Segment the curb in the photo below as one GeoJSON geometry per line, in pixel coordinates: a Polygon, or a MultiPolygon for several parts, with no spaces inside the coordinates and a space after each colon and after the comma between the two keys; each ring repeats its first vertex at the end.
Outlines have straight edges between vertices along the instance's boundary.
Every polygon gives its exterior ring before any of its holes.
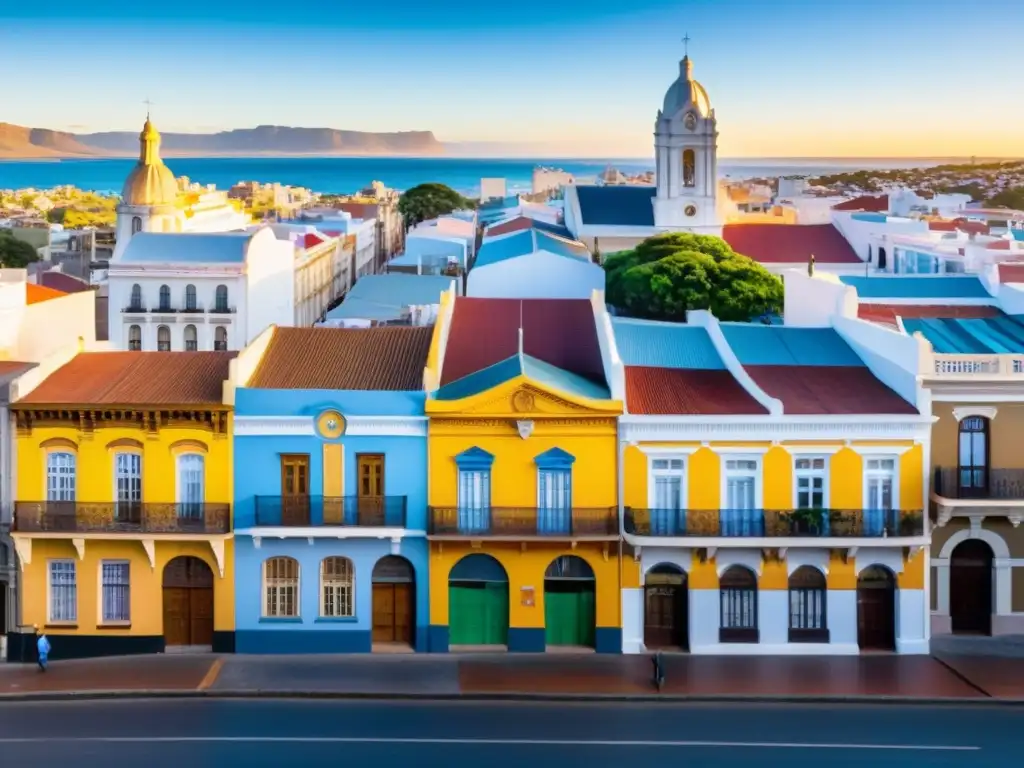
{"type": "Polygon", "coordinates": [[[1005,707],[1024,706],[1024,698],[960,697],[935,698],[879,695],[748,695],[618,694],[526,693],[431,693],[335,692],[260,690],[125,690],[0,693],[0,704],[11,702],[54,702],[123,699],[128,700],[157,699],[250,699],[366,701],[510,702],[622,703],[633,704],[792,704],[796,705],[823,704],[977,707],[1005,707]]]}

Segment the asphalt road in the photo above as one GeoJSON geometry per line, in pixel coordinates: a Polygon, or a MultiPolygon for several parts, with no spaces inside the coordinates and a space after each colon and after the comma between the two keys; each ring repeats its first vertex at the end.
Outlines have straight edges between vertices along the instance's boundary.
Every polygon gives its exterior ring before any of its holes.
{"type": "Polygon", "coordinates": [[[320,700],[179,700],[0,703],[0,762],[5,768],[19,766],[190,768],[318,766],[422,767],[476,765],[488,768],[563,768],[567,765],[620,767],[625,763],[747,768],[752,763],[861,768],[1000,766],[1020,765],[1024,707],[935,707],[839,705],[730,705],[429,702],[387,702],[320,700]]]}

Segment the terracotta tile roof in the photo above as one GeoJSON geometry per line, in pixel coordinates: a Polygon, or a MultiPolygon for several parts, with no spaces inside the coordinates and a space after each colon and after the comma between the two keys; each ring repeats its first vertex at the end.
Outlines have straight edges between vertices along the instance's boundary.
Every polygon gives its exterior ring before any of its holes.
{"type": "Polygon", "coordinates": [[[988,234],[990,229],[988,222],[975,221],[963,218],[954,219],[958,229],[969,234],[988,234]]]}
{"type": "Polygon", "coordinates": [[[52,374],[38,387],[20,400],[17,404],[74,405],[113,405],[136,406],[165,405],[218,405],[222,403],[224,381],[229,377],[229,364],[237,352],[93,352],[79,354],[52,374]]]}
{"type": "Polygon", "coordinates": [[[53,299],[62,297],[68,295],[66,292],[41,285],[30,283],[26,283],[26,304],[29,305],[41,303],[53,299]]]}
{"type": "Polygon", "coordinates": [[[604,371],[592,305],[587,299],[494,299],[459,297],[455,301],[442,370],[442,386],[515,355],[518,351],[520,322],[522,321],[524,352],[542,361],[595,382],[605,384],[604,371]]]}
{"type": "Polygon", "coordinates": [[[491,226],[487,228],[485,236],[489,238],[525,230],[534,229],[570,239],[574,239],[568,229],[562,225],[532,218],[525,216],[518,216],[491,226]]]}
{"type": "Polygon", "coordinates": [[[979,319],[998,317],[1003,314],[998,308],[990,306],[956,305],[913,305],[863,304],[858,305],[858,317],[873,322],[897,327],[896,317],[910,318],[979,319]]]}
{"type": "Polygon", "coordinates": [[[953,232],[957,231],[958,227],[955,221],[945,220],[929,220],[928,227],[930,231],[953,232]]]}
{"type": "Polygon", "coordinates": [[[396,391],[417,391],[423,389],[423,375],[434,327],[396,326],[357,329],[280,327],[276,329],[261,360],[246,386],[261,389],[306,389],[396,391]]]}
{"type": "Polygon", "coordinates": [[[859,366],[747,366],[746,370],[754,380],[766,393],[782,402],[785,414],[794,415],[857,415],[880,414],[916,414],[917,410],[895,392],[876,378],[867,367],[859,366]]]}
{"type": "Polygon", "coordinates": [[[1024,263],[1002,263],[998,265],[999,275],[999,279],[1001,283],[1024,283],[1024,263]]]}
{"type": "Polygon", "coordinates": [[[888,212],[889,206],[889,195],[883,195],[873,196],[871,195],[863,195],[832,206],[832,210],[839,211],[852,211],[881,213],[888,212]]]}
{"type": "Polygon", "coordinates": [[[723,237],[737,253],[747,256],[763,264],[795,263],[806,264],[813,253],[817,264],[858,264],[862,262],[848,242],[833,225],[765,224],[728,224],[723,227],[723,237]]]}
{"type": "Polygon", "coordinates": [[[681,415],[765,415],[768,411],[759,403],[725,370],[705,370],[670,368],[640,367],[625,367],[626,398],[628,412],[635,414],[681,415]]]}

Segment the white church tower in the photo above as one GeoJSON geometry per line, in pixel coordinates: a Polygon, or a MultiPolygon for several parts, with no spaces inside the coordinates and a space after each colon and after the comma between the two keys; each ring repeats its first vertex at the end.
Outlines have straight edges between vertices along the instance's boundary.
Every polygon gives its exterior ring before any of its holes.
{"type": "Polygon", "coordinates": [[[160,135],[147,116],[140,138],[140,154],[138,162],[127,177],[122,192],[120,204],[116,208],[116,242],[112,260],[118,260],[132,236],[138,232],[176,232],[182,230],[182,215],[177,205],[178,183],[170,169],[165,165],[160,156],[160,135]]]}
{"type": "Polygon", "coordinates": [[[655,129],[656,196],[653,200],[655,228],[673,231],[691,231],[695,233],[722,236],[722,227],[717,208],[717,122],[707,92],[701,84],[693,79],[692,62],[687,54],[680,63],[679,77],[666,92],[662,109],[658,112],[655,129]]]}

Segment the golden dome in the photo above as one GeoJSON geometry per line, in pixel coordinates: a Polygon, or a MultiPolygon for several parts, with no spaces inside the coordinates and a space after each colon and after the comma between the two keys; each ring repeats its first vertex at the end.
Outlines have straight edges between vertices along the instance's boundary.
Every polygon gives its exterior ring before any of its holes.
{"type": "Polygon", "coordinates": [[[687,106],[692,106],[700,117],[707,118],[711,112],[711,102],[706,90],[700,83],[693,78],[693,69],[692,62],[687,55],[680,63],[680,77],[669,87],[664,99],[662,113],[669,118],[687,106]]]}
{"type": "Polygon", "coordinates": [[[147,116],[146,122],[140,135],[140,155],[139,160],[126,179],[122,192],[123,204],[135,206],[158,206],[175,204],[178,193],[178,184],[171,170],[164,164],[159,155],[160,135],[147,116]]]}

